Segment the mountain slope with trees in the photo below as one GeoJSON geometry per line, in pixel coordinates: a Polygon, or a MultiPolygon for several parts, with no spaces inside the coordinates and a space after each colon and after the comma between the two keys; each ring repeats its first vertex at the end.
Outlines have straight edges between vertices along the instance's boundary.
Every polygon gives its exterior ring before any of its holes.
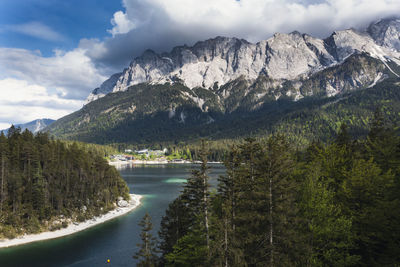
{"type": "Polygon", "coordinates": [[[261,137],[270,133],[285,132],[289,140],[303,147],[313,140],[321,140],[325,142],[334,138],[335,134],[339,129],[340,123],[344,122],[348,125],[350,133],[355,136],[365,136],[368,131],[368,125],[376,108],[381,107],[384,114],[394,123],[399,122],[400,106],[400,78],[390,78],[370,88],[345,93],[332,97],[311,96],[295,102],[289,99],[270,100],[256,110],[250,111],[243,104],[241,109],[228,113],[224,113],[216,101],[210,101],[212,107],[206,113],[195,107],[196,103],[190,100],[185,100],[180,97],[183,90],[189,94],[189,89],[180,84],[151,86],[144,84],[136,86],[128,91],[111,94],[104,97],[85,106],[80,110],[57,121],[48,129],[50,133],[61,138],[98,143],[119,143],[163,145],[183,143],[193,143],[202,138],[221,142],[222,139],[233,140],[250,136],[261,137]],[[210,122],[210,116],[216,119],[210,122]]]}

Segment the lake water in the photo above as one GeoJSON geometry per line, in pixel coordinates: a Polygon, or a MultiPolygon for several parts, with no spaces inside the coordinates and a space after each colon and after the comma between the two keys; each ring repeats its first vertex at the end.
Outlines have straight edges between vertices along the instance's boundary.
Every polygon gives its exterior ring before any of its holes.
{"type": "MultiPolygon", "coordinates": [[[[136,244],[140,242],[139,237],[140,231],[139,222],[146,212],[150,214],[155,230],[153,234],[157,235],[161,219],[169,203],[178,196],[183,184],[190,175],[192,169],[199,166],[184,164],[169,165],[127,166],[119,170],[128,185],[131,193],[143,195],[142,205],[130,213],[126,215],[89,229],[66,237],[9,248],[0,249],[0,267],[15,267],[75,266],[135,266],[135,261],[132,256],[136,250],[136,244]],[[109,265],[106,260],[110,259],[109,265]]],[[[225,173],[223,165],[212,165],[210,183],[215,186],[217,182],[217,177],[225,173]]]]}

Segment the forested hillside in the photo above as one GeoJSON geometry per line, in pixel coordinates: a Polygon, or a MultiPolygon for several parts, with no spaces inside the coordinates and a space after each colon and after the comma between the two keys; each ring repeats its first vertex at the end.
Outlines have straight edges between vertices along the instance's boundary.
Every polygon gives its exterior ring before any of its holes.
{"type": "MultiPolygon", "coordinates": [[[[386,123],[381,113],[377,111],[370,125],[370,129],[366,138],[352,140],[346,125],[342,124],[333,142],[327,145],[314,141],[303,153],[294,149],[283,135],[277,134],[261,142],[250,139],[232,148],[225,162],[227,173],[219,181],[217,191],[210,190],[206,164],[207,158],[203,148],[201,169],[193,172],[181,195],[170,204],[162,221],[159,234],[162,253],[159,264],[167,266],[398,266],[400,261],[400,139],[390,123],[386,123]]],[[[158,264],[153,257],[141,257],[141,263],[158,264]]]]}
{"type": "Polygon", "coordinates": [[[104,154],[97,152],[95,148],[90,149],[86,146],[75,143],[66,143],[59,141],[50,140],[47,134],[41,133],[34,135],[27,130],[21,133],[19,128],[11,127],[7,135],[0,134],[0,238],[11,238],[26,233],[35,233],[47,230],[55,230],[65,226],[74,221],[81,221],[106,212],[113,208],[118,197],[129,198],[129,189],[114,167],[109,166],[107,161],[103,159],[104,154]]]}
{"type": "MultiPolygon", "coordinates": [[[[276,100],[267,101],[256,110],[237,110],[231,113],[224,113],[216,108],[210,108],[206,114],[198,108],[194,108],[195,103],[188,100],[186,104],[179,98],[181,90],[186,89],[181,84],[152,86],[142,84],[123,92],[108,95],[87,105],[83,109],[57,121],[51,126],[50,133],[63,138],[72,139],[96,143],[123,143],[136,146],[149,146],[162,147],[181,144],[195,144],[201,137],[212,141],[229,143],[242,138],[251,137],[260,137],[279,132],[285,132],[289,140],[304,149],[312,140],[320,140],[326,142],[333,139],[342,121],[348,125],[350,134],[357,137],[365,137],[375,109],[380,106],[385,116],[395,123],[399,123],[400,105],[400,87],[398,78],[390,78],[370,88],[344,93],[330,98],[315,96],[307,97],[297,101],[283,98],[276,100]],[[175,109],[173,114],[186,114],[183,122],[181,117],[177,115],[171,116],[169,111],[171,103],[166,100],[175,96],[181,107],[175,109]],[[162,112],[155,112],[156,108],[166,110],[162,112]],[[132,108],[131,113],[121,112],[132,108]],[[208,116],[212,116],[216,121],[210,121],[208,116]]],[[[213,107],[213,103],[207,105],[213,107]]]]}

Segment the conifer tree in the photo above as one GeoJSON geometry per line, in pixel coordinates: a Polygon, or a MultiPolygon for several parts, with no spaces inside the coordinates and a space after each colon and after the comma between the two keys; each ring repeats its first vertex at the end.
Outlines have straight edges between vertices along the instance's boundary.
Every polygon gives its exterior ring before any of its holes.
{"type": "Polygon", "coordinates": [[[261,197],[259,204],[261,209],[265,208],[267,216],[266,220],[268,227],[265,227],[266,233],[260,228],[263,238],[259,241],[264,244],[260,250],[259,260],[269,266],[286,266],[294,264],[296,255],[296,243],[298,243],[296,229],[297,212],[296,201],[296,190],[297,186],[292,174],[295,164],[293,160],[290,147],[283,135],[276,135],[269,138],[266,142],[264,154],[259,164],[259,171],[260,175],[257,182],[257,192],[261,197]]]}
{"type": "MultiPolygon", "coordinates": [[[[199,262],[199,264],[206,264],[210,259],[210,203],[209,182],[207,160],[208,153],[205,141],[202,141],[202,145],[199,154],[200,158],[202,162],[199,170],[193,170],[190,178],[189,178],[179,199],[183,202],[179,205],[184,205],[187,212],[185,215],[191,219],[186,220],[187,224],[185,230],[184,228],[185,235],[179,238],[173,247],[173,251],[166,255],[165,257],[170,265],[179,264],[189,258],[195,257],[199,262]],[[194,252],[190,247],[197,247],[195,254],[191,254],[194,252]]],[[[160,244],[164,244],[168,237],[164,235],[162,243],[160,244]]],[[[165,233],[166,228],[160,233],[165,233]]]]}
{"type": "Polygon", "coordinates": [[[340,127],[339,131],[336,138],[336,143],[338,146],[345,147],[345,146],[349,147],[351,143],[351,138],[348,132],[348,126],[344,123],[342,123],[340,127]]]}
{"type": "Polygon", "coordinates": [[[353,167],[347,174],[343,184],[343,192],[345,197],[342,209],[352,217],[353,223],[352,231],[355,235],[357,246],[353,253],[361,256],[361,264],[375,266],[394,265],[399,262],[400,258],[399,254],[400,250],[398,245],[400,236],[398,219],[400,219],[399,213],[394,211],[399,209],[399,197],[395,197],[389,192],[393,192],[395,185],[395,181],[393,173],[389,172],[382,172],[378,165],[371,160],[367,161],[361,159],[354,161],[353,167]]]}
{"type": "Polygon", "coordinates": [[[183,237],[189,230],[189,226],[193,224],[194,217],[191,217],[192,213],[189,210],[180,196],[173,201],[173,202],[169,204],[165,214],[162,219],[159,233],[160,241],[160,248],[163,255],[167,255],[173,251],[173,247],[181,237],[183,237]]]}
{"type": "Polygon", "coordinates": [[[147,212],[138,225],[142,228],[141,234],[140,235],[142,243],[136,245],[139,249],[132,258],[139,260],[136,266],[143,267],[153,267],[157,265],[157,259],[158,261],[157,252],[157,247],[156,238],[152,234],[153,225],[152,224],[150,215],[147,212]]]}
{"type": "Polygon", "coordinates": [[[0,210],[1,218],[3,215],[3,209],[4,203],[7,199],[7,173],[8,167],[7,169],[8,157],[8,148],[7,139],[2,131],[0,134],[0,210]]]}
{"type": "Polygon", "coordinates": [[[210,186],[208,182],[209,178],[207,173],[209,168],[207,165],[207,159],[208,153],[205,142],[203,139],[201,148],[199,154],[201,161],[200,170],[192,170],[192,177],[190,177],[185,185],[184,191],[182,195],[183,201],[186,201],[188,208],[192,213],[194,217],[198,216],[201,217],[202,224],[204,228],[205,234],[205,241],[208,251],[209,249],[209,188],[210,186]]]}
{"type": "Polygon", "coordinates": [[[219,177],[218,192],[218,196],[221,200],[220,208],[217,214],[218,217],[214,219],[215,223],[214,224],[216,235],[216,250],[218,250],[218,244],[222,244],[222,252],[219,252],[221,259],[221,265],[228,266],[236,266],[244,264],[243,251],[240,240],[236,232],[236,214],[238,211],[238,196],[241,189],[238,185],[239,183],[238,177],[239,175],[239,169],[242,167],[240,155],[240,148],[236,147],[232,147],[231,151],[227,155],[224,162],[226,169],[226,174],[219,177]]]}
{"type": "Polygon", "coordinates": [[[386,171],[390,169],[394,171],[397,169],[396,158],[400,157],[400,152],[398,148],[399,142],[399,138],[394,131],[393,126],[387,124],[380,109],[376,109],[373,119],[371,123],[371,128],[368,134],[366,141],[366,148],[368,152],[370,157],[373,157],[375,162],[378,163],[382,170],[386,171]]]}
{"type": "Polygon", "coordinates": [[[300,204],[300,215],[303,221],[300,226],[304,227],[300,234],[304,237],[303,243],[301,246],[303,250],[305,258],[300,258],[300,262],[305,266],[349,266],[355,264],[360,257],[350,255],[351,251],[354,247],[354,240],[355,236],[352,232],[352,218],[343,214],[341,206],[335,201],[335,194],[334,190],[330,189],[327,180],[323,178],[323,173],[320,161],[320,157],[316,156],[313,161],[308,163],[305,167],[304,180],[300,204]]]}

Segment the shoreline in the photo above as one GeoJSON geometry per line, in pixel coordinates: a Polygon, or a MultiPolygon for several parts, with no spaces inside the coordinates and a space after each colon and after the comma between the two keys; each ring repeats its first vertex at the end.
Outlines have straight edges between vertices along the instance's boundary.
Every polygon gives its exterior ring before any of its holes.
{"type": "Polygon", "coordinates": [[[135,194],[130,194],[131,199],[128,207],[117,207],[113,210],[105,214],[77,224],[72,223],[68,225],[68,227],[54,231],[49,231],[36,234],[32,234],[20,236],[13,239],[8,239],[0,240],[0,249],[15,246],[41,241],[53,239],[71,235],[108,221],[126,214],[138,207],[141,203],[140,201],[143,196],[135,194]]]}
{"type": "MultiPolygon", "coordinates": [[[[189,161],[179,162],[159,161],[149,160],[148,161],[144,160],[128,160],[126,161],[109,161],[108,163],[113,166],[118,165],[158,165],[177,164],[201,164],[201,162],[193,161],[194,162],[189,161]]],[[[223,162],[207,162],[207,164],[223,164],[223,162]]]]}

